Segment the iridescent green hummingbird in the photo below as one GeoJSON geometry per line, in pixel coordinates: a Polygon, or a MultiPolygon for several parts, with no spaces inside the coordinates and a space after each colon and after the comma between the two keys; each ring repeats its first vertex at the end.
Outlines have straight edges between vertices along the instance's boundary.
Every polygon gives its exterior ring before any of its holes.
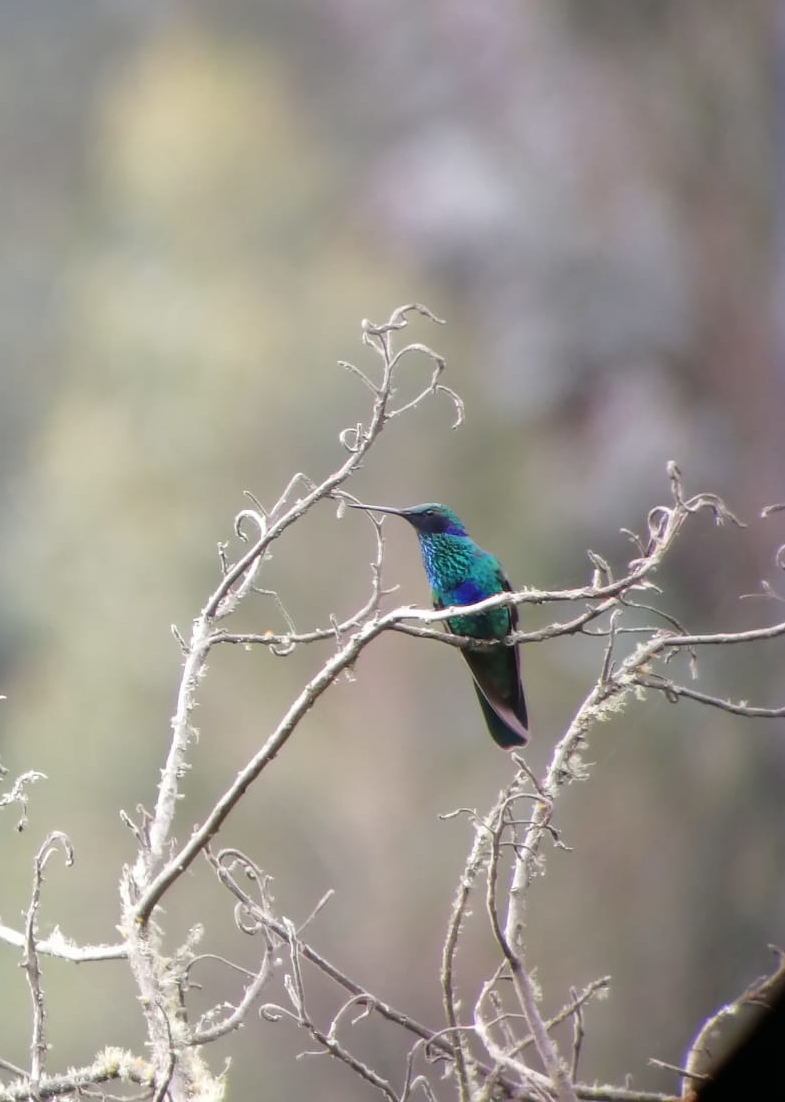
{"type": "MultiPolygon", "coordinates": [[[[452,511],[440,504],[428,503],[402,509],[358,504],[350,506],[368,511],[393,514],[405,518],[416,530],[422,560],[435,608],[470,605],[496,594],[511,590],[510,584],[498,560],[473,542],[462,523],[452,511]]],[[[481,708],[492,738],[503,748],[522,746],[527,742],[527,712],[521,680],[518,648],[513,646],[499,646],[486,651],[466,650],[462,652],[470,668],[481,708]]],[[[445,623],[451,633],[477,639],[498,640],[506,638],[518,627],[517,607],[510,605],[470,615],[452,616],[445,623]]]]}

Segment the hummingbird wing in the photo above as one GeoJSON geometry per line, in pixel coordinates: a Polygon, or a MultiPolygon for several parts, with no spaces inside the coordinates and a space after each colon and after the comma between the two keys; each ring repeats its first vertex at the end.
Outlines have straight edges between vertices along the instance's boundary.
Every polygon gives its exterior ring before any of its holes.
{"type": "MultiPolygon", "coordinates": [[[[528,722],[525,698],[521,681],[519,652],[517,647],[500,647],[487,651],[462,651],[471,671],[478,699],[491,736],[503,748],[522,746],[528,741],[528,722]]],[[[516,631],[518,623],[518,614],[515,605],[502,610],[506,615],[506,629],[502,635],[495,632],[476,636],[491,638],[501,638],[516,631]]],[[[500,591],[512,592],[512,588],[501,567],[497,565],[497,577],[500,591]]],[[[445,607],[441,601],[434,600],[434,607],[445,607]]]]}
{"type": "MultiPolygon", "coordinates": [[[[528,740],[528,718],[520,671],[520,658],[518,646],[496,648],[492,651],[484,652],[465,651],[464,655],[474,678],[477,695],[490,732],[495,741],[504,748],[525,745],[528,740]]],[[[508,635],[517,630],[518,622],[517,606],[511,605],[505,610],[508,617],[508,635]]],[[[512,587],[500,567],[497,574],[502,591],[511,592],[512,587]]]]}
{"type": "MultiPolygon", "coordinates": [[[[512,702],[514,715],[522,729],[524,740],[528,740],[528,717],[520,670],[520,648],[516,645],[504,649],[512,660],[510,664],[514,672],[513,684],[515,689],[514,698],[512,702]]],[[[518,630],[519,618],[517,605],[510,605],[507,609],[509,617],[509,634],[512,634],[518,630]]],[[[500,571],[500,581],[505,592],[512,592],[513,588],[504,573],[500,571]]]]}

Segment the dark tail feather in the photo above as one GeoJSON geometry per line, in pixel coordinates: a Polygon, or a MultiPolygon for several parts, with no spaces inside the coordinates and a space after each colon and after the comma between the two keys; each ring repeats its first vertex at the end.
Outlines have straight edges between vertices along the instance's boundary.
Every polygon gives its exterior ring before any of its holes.
{"type": "Polygon", "coordinates": [[[475,690],[490,733],[495,742],[502,748],[508,749],[525,745],[528,740],[526,732],[526,713],[525,704],[521,696],[521,709],[522,715],[518,716],[509,711],[509,720],[493,708],[480,688],[475,682],[475,690]]]}

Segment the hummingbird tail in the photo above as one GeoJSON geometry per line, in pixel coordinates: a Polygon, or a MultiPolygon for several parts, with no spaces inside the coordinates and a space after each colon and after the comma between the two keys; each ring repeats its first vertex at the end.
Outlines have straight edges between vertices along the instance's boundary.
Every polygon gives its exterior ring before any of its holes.
{"type": "MultiPolygon", "coordinates": [[[[479,685],[475,681],[475,689],[487,726],[492,737],[499,746],[505,749],[524,746],[528,740],[528,732],[523,722],[511,709],[500,706],[495,707],[491,705],[479,685]]],[[[526,720],[525,705],[523,719],[526,720]]]]}

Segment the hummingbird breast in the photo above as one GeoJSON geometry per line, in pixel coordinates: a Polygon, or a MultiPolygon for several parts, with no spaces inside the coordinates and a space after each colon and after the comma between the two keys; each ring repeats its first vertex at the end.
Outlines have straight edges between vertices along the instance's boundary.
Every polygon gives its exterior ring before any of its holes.
{"type": "MultiPolygon", "coordinates": [[[[435,604],[445,607],[472,604],[503,591],[498,564],[493,556],[479,548],[467,537],[440,534],[421,538],[420,547],[423,563],[435,604]]],[[[469,616],[451,617],[447,624],[452,633],[479,638],[502,638],[510,632],[510,617],[508,608],[501,608],[469,616]]]]}

